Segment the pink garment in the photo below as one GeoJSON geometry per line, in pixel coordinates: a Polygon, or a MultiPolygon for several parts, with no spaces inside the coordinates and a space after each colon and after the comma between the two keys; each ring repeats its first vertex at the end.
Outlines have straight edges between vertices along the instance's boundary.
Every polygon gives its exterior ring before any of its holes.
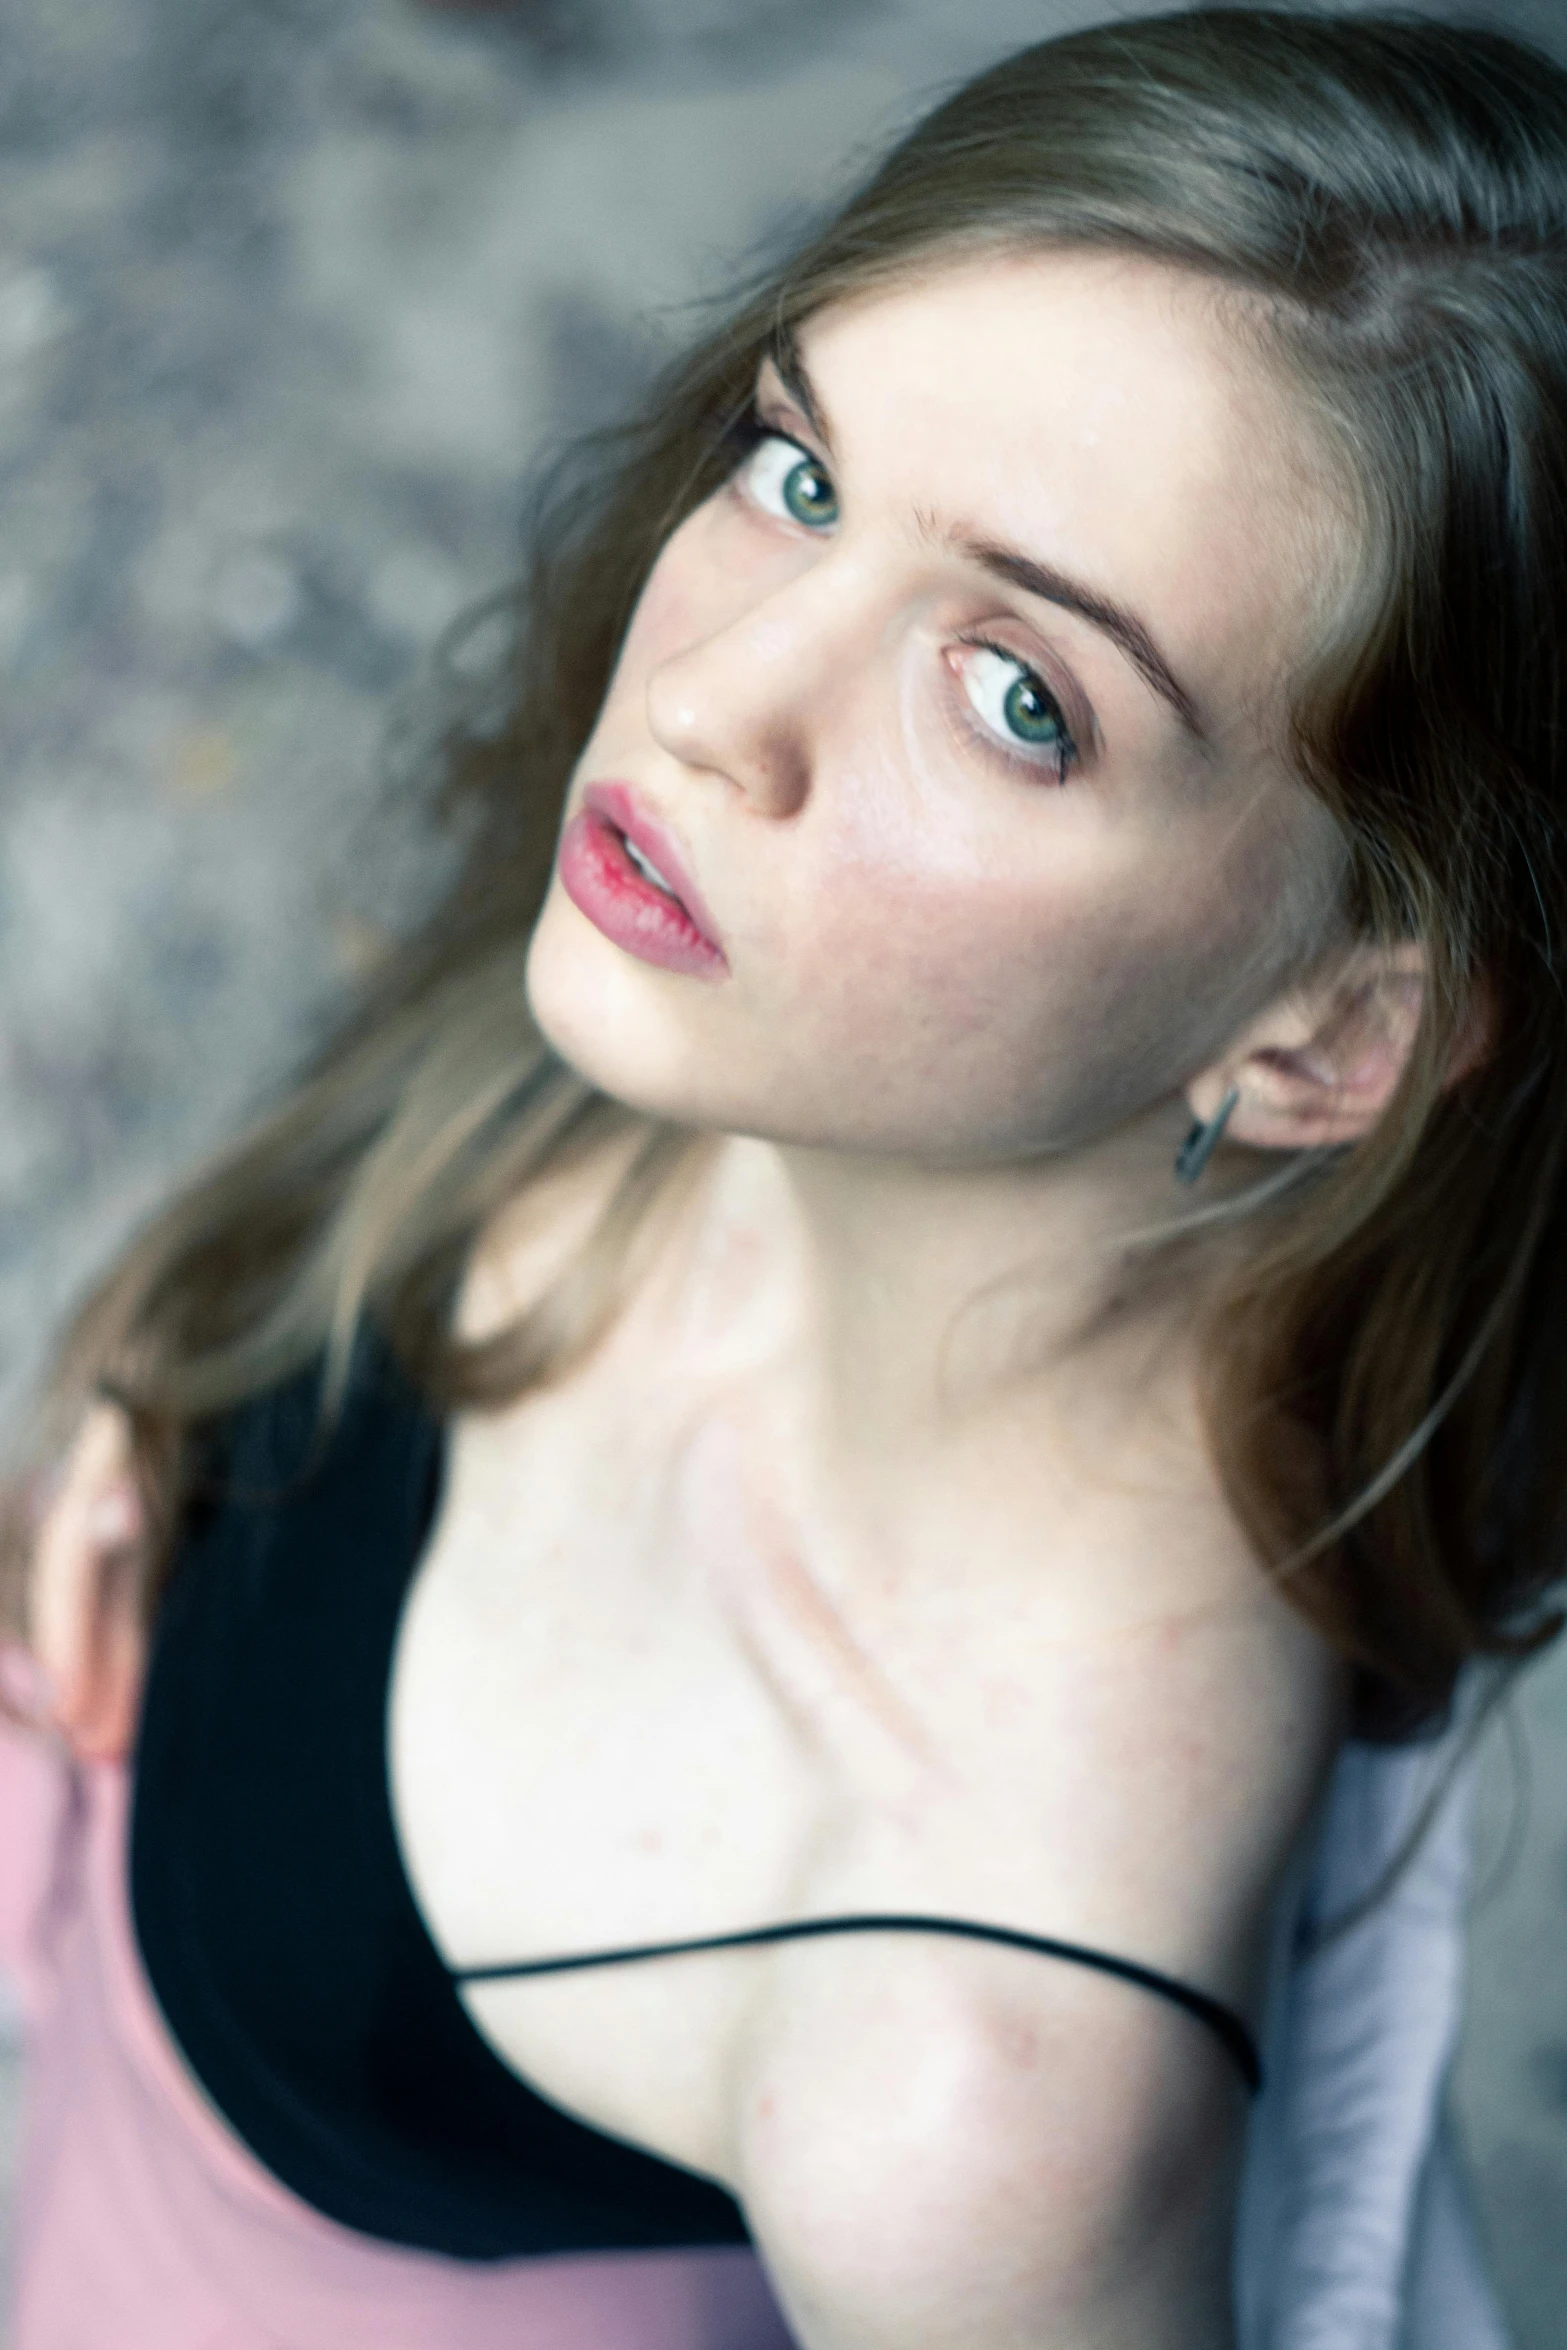
{"type": "Polygon", "coordinates": [[[386,2246],[325,2219],[271,2178],[203,2099],[161,2022],[135,1948],[126,1890],[128,1779],[122,1768],[74,1766],[49,1743],[0,1724],[0,1965],[20,1986],[29,2037],[13,2350],[789,2350],[790,2339],[753,2254],[744,2249],[613,2254],[471,2264],[386,2246]]]}

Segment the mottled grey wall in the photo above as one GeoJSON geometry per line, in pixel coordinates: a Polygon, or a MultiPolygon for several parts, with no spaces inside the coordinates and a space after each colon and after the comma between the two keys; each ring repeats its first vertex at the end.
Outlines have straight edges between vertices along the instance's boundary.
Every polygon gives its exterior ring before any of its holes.
{"type": "MultiPolygon", "coordinates": [[[[408,0],[0,0],[0,1431],[13,1418],[51,1325],[149,1202],[268,1089],[429,882],[417,808],[377,782],[376,747],[389,710],[448,618],[512,571],[525,468],[564,429],[608,413],[748,250],[782,234],[943,83],[1024,40],[1109,11],[1041,0],[521,0],[512,8],[421,10],[408,0]]],[[[1567,1675],[1552,1663],[1523,1700],[1536,1788],[1520,1826],[1499,1762],[1488,1786],[1487,1849],[1513,1860],[1480,1912],[1461,2103],[1488,2224],[1526,2350],[1567,2346],[1567,1675]]],[[[0,2163],[9,2144],[12,2067],[0,2049],[0,2163]]]]}
{"type": "Polygon", "coordinates": [[[529,462],[567,427],[605,415],[745,253],[825,198],[855,153],[903,120],[931,87],[1070,13],[1017,0],[883,8],[859,0],[558,0],[510,9],[425,11],[393,0],[0,0],[0,1303],[0,1414],[34,1365],[40,1337],[138,1211],[274,1077],[422,883],[409,814],[377,798],[374,752],[389,702],[451,614],[512,571],[520,485],[529,462]]]}

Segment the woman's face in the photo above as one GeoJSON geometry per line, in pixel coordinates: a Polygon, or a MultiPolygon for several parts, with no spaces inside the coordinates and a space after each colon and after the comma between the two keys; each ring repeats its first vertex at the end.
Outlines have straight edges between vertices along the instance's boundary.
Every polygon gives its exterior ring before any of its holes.
{"type": "Polygon", "coordinates": [[[601,714],[573,778],[557,870],[530,954],[529,1000],[556,1049],[608,1093],[686,1124],[839,1148],[977,1162],[1078,1146],[1176,1093],[1291,978],[1328,923],[1339,854],[1326,815],[1287,772],[1284,681],[1322,607],[1346,537],[1311,439],[1201,282],[1137,259],[1050,252],[965,259],[820,314],[802,333],[787,383],[769,362],[759,378],[754,447],[664,547],[641,597],[601,714]]]}

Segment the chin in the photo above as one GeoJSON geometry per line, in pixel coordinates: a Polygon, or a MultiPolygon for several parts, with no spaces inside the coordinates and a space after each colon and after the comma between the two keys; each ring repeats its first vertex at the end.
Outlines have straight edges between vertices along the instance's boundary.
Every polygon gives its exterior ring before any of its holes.
{"type": "Polygon", "coordinates": [[[552,893],[530,943],[525,972],[525,998],[535,1026],[555,1054],[590,1085],[633,1110],[682,1125],[710,1127],[723,1122],[711,1097],[711,1056],[706,1056],[708,1084],[701,1083],[703,1054],[671,991],[691,984],[649,970],[594,933],[572,907],[552,893]]]}
{"type": "Polygon", "coordinates": [[[1039,1133],[1037,1112],[1020,1117],[1016,1084],[999,1070],[989,1092],[965,1094],[934,1072],[889,1085],[883,1056],[839,1036],[817,1036],[774,1018],[750,1017],[722,990],[642,964],[601,936],[555,886],[535,929],[526,964],[526,999],[536,1027],[556,1055],[589,1085],[633,1111],[691,1130],[756,1138],[795,1148],[958,1166],[1033,1155],[1054,1139],[1039,1133]]]}
{"type": "Polygon", "coordinates": [[[742,1070],[682,1015],[681,982],[644,968],[592,934],[584,940],[573,934],[576,922],[551,925],[546,915],[535,935],[526,966],[526,999],[536,1027],[554,1053],[584,1081],[631,1111],[694,1131],[831,1144],[833,1135],[800,1134],[779,1119],[772,1067],[750,1056],[742,1070]]]}

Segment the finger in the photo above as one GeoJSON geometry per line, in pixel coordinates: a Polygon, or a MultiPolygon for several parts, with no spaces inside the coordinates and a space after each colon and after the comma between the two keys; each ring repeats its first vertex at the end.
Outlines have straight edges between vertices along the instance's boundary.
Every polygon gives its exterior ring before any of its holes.
{"type": "Polygon", "coordinates": [[[62,1483],[38,1533],[29,1588],[29,1633],[36,1658],[56,1689],[56,1722],[71,1733],[101,1710],[102,1671],[126,1648],[124,1619],[135,1614],[132,1569],[138,1569],[146,1519],[132,1470],[132,1444],[128,1423],[116,1407],[104,1405],[91,1412],[67,1460],[62,1483]]]}

